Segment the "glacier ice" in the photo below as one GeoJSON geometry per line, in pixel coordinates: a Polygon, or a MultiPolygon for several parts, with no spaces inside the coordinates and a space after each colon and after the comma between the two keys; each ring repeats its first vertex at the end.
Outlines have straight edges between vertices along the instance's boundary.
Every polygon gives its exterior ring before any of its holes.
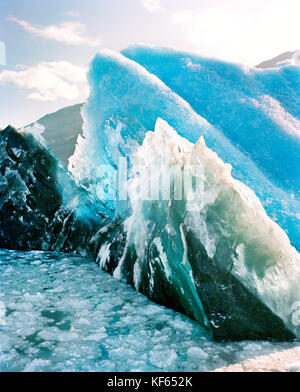
{"type": "Polygon", "coordinates": [[[129,157],[142,142],[146,131],[153,130],[157,118],[161,117],[191,142],[195,143],[201,135],[205,137],[206,144],[233,167],[233,175],[254,190],[272,219],[278,222],[288,234],[294,246],[299,247],[300,174],[299,163],[300,157],[299,116],[299,67],[291,66],[268,70],[257,70],[219,61],[207,59],[171,50],[142,47],[132,47],[122,52],[126,57],[108,50],[101,51],[92,62],[89,77],[92,93],[82,110],[84,121],[83,137],[79,137],[74,156],[70,160],[69,169],[82,184],[88,184],[89,190],[106,202],[113,213],[122,213],[122,208],[113,201],[116,197],[116,169],[119,157],[129,157]]]}
{"type": "MultiPolygon", "coordinates": [[[[291,340],[297,332],[291,323],[292,311],[289,306],[297,294],[298,271],[297,266],[298,253],[292,248],[286,235],[277,225],[268,218],[260,204],[251,191],[231,177],[229,166],[224,164],[200,139],[195,145],[181,137],[164,120],[158,119],[154,132],[147,132],[142,144],[133,154],[133,163],[129,171],[128,189],[130,197],[125,208],[126,219],[102,217],[94,210],[92,201],[94,196],[81,188],[75,189],[71,176],[65,184],[75,191],[69,204],[60,187],[67,173],[56,174],[64,169],[58,163],[35,139],[10,128],[0,134],[0,141],[6,145],[3,161],[16,166],[16,174],[24,183],[22,191],[12,194],[5,193],[1,213],[1,244],[12,249],[40,249],[73,252],[92,257],[105,271],[130,284],[156,302],[182,312],[198,322],[218,340],[266,339],[291,340]],[[144,200],[135,198],[135,188],[138,180],[141,159],[147,165],[152,164],[156,177],[160,176],[163,167],[171,168],[170,184],[182,171],[190,162],[195,161],[203,166],[198,183],[203,187],[205,198],[196,199],[201,205],[200,209],[187,199],[176,200],[171,193],[171,198],[166,200],[144,200]],[[24,175],[32,170],[35,174],[44,156],[53,163],[31,180],[24,175]],[[20,168],[10,152],[17,143],[25,157],[20,168]],[[25,215],[18,223],[19,231],[11,231],[7,222],[13,222],[21,216],[25,215]],[[81,214],[77,192],[81,193],[86,201],[81,214]],[[50,215],[39,197],[40,192],[44,195],[47,207],[52,211],[50,215]],[[260,218],[262,227],[258,231],[253,222],[260,218]],[[274,304],[282,292],[288,296],[274,304]],[[274,250],[268,243],[269,239],[276,242],[274,250]],[[294,277],[289,283],[285,276],[289,273],[294,277]],[[47,193],[49,183],[54,185],[51,192],[47,193]],[[16,213],[10,217],[8,209],[13,209],[16,213]],[[28,206],[27,193],[32,198],[28,206]],[[279,284],[274,282],[278,279],[283,280],[279,284]],[[33,226],[33,217],[38,220],[33,226]],[[35,159],[31,160],[33,150],[35,159]]],[[[65,310],[74,307],[87,308],[88,304],[67,300],[65,310]]],[[[66,339],[72,338],[73,334],[60,337],[66,339]]],[[[71,271],[65,270],[63,274],[69,275],[71,271]]],[[[55,335],[55,331],[49,330],[50,334],[55,335]]],[[[197,169],[192,176],[197,177],[197,169]]]]}
{"type": "MultiPolygon", "coordinates": [[[[277,224],[268,217],[260,202],[253,192],[242,183],[232,178],[230,166],[223,163],[214,152],[207,148],[202,137],[195,145],[181,137],[164,121],[159,119],[156,124],[155,131],[147,133],[142,145],[133,156],[134,165],[129,176],[129,209],[132,213],[125,228],[127,232],[127,248],[134,246],[137,259],[133,268],[134,284],[137,289],[146,285],[145,268],[150,275],[148,293],[155,298],[154,287],[162,278],[157,275],[162,268],[167,281],[171,282],[174,290],[182,293],[177,300],[189,315],[204,325],[207,324],[206,315],[217,329],[222,325],[221,330],[225,329],[230,314],[242,313],[243,304],[227,304],[226,310],[225,292],[219,316],[217,316],[216,303],[212,304],[206,296],[205,287],[209,279],[219,280],[216,286],[229,293],[231,299],[237,296],[237,292],[231,292],[232,287],[226,281],[228,277],[222,282],[220,270],[231,274],[285,322],[291,330],[296,331],[291,319],[293,303],[300,297],[300,257],[295,248],[291,246],[288,236],[277,224]],[[140,181],[144,181],[141,187],[151,189],[151,176],[140,178],[141,169],[143,165],[151,168],[153,173],[162,181],[163,168],[167,167],[172,170],[171,181],[176,182],[176,176],[188,166],[192,171],[197,165],[203,168],[199,181],[202,191],[199,199],[192,200],[198,207],[190,206],[187,198],[176,201],[172,196],[170,200],[147,200],[132,198],[140,181]],[[216,276],[208,269],[212,266],[205,266],[205,259],[216,267],[216,276]],[[173,228],[173,233],[168,232],[168,224],[173,228]],[[198,294],[203,303],[204,311],[199,301],[198,294]],[[233,312],[234,305],[238,308],[233,312]]],[[[123,264],[125,260],[124,254],[114,272],[115,277],[122,277],[123,264]]],[[[241,321],[235,329],[235,337],[239,334],[238,330],[243,328],[241,321]]],[[[208,295],[214,297],[212,286],[208,295]]],[[[255,316],[252,314],[252,323],[255,324],[255,316]]],[[[198,173],[194,170],[193,174],[194,180],[198,173]]],[[[247,300],[245,294],[243,301],[245,306],[247,300]]],[[[216,337],[219,331],[213,331],[216,337]]]]}
{"type": "Polygon", "coordinates": [[[94,58],[88,75],[91,91],[88,101],[82,108],[82,114],[84,119],[83,130],[83,136],[79,136],[74,154],[69,160],[69,169],[80,184],[87,186],[90,192],[106,202],[108,207],[112,210],[111,216],[121,213],[115,202],[117,189],[113,185],[116,181],[116,171],[120,157],[129,157],[143,141],[145,135],[148,130],[153,130],[158,116],[164,119],[189,138],[192,142],[196,142],[205,129],[211,128],[207,121],[193,111],[189,104],[171,90],[155,76],[148,73],[144,68],[120,54],[107,50],[103,50],[94,58]]]}
{"type": "MultiPolygon", "coordinates": [[[[300,249],[300,230],[299,221],[300,199],[300,122],[300,67],[292,64],[282,64],[276,68],[262,70],[202,57],[198,55],[169,49],[146,46],[134,46],[123,50],[122,54],[138,63],[147,69],[149,73],[155,75],[171,89],[189,103],[195,111],[222,133],[220,137],[215,132],[202,133],[208,146],[214,150],[225,162],[229,162],[233,167],[233,175],[253,189],[262,202],[267,212],[288,234],[294,246],[300,249]]],[[[185,137],[189,138],[188,132],[185,137]]]]}
{"type": "MultiPolygon", "coordinates": [[[[253,70],[240,66],[177,52],[152,48],[135,47],[124,50],[125,57],[110,51],[102,51],[93,60],[89,75],[91,94],[88,102],[83,108],[84,130],[70,164],[70,169],[79,182],[86,184],[91,192],[106,200],[113,216],[123,218],[126,235],[123,252],[113,273],[116,278],[126,278],[129,268],[132,284],[155,299],[154,287],[161,278],[155,270],[155,260],[158,259],[167,281],[171,281],[176,296],[181,291],[176,303],[205,326],[207,323],[207,304],[199,303],[195,290],[195,275],[190,264],[197,250],[204,248],[200,257],[214,260],[222,272],[228,271],[254,295],[285,321],[289,328],[296,331],[291,321],[291,306],[299,297],[299,256],[286,234],[275,222],[288,232],[293,244],[298,244],[299,228],[299,155],[300,149],[297,83],[299,67],[284,66],[272,71],[253,70]],[[185,161],[191,155],[195,163],[203,164],[207,145],[219,155],[206,153],[208,161],[205,166],[214,168],[215,172],[209,172],[211,186],[206,194],[209,202],[199,205],[200,213],[189,214],[185,202],[168,201],[133,201],[134,183],[140,170],[139,160],[159,173],[161,162],[168,149],[163,146],[171,143],[158,136],[158,129],[164,127],[158,117],[166,120],[185,140],[171,136],[185,161]],[[117,167],[120,157],[129,158],[129,203],[121,205],[116,200],[117,167]],[[240,183],[232,179],[230,166],[221,164],[218,156],[232,165],[232,174],[240,183]],[[150,275],[148,286],[145,276],[145,267],[150,275]],[[189,152],[193,146],[193,142],[199,154],[189,152]],[[153,129],[157,127],[153,136],[149,130],[153,129]],[[257,198],[247,185],[257,193],[257,198]],[[290,159],[286,160],[287,151],[290,159]]],[[[216,332],[224,316],[221,312],[217,322],[210,319],[216,332]]],[[[106,265],[102,248],[101,265],[106,265]]]]}
{"type": "MultiPolygon", "coordinates": [[[[1,186],[0,246],[15,249],[38,249],[71,252],[93,258],[103,269],[147,296],[155,302],[182,312],[200,323],[207,334],[221,340],[266,339],[291,340],[300,332],[293,320],[293,306],[300,298],[299,254],[289,241],[297,245],[299,230],[299,188],[299,149],[297,101],[297,67],[283,66],[273,71],[256,71],[221,62],[200,59],[196,56],[182,59],[183,54],[146,48],[128,48],[123,55],[105,50],[100,52],[92,62],[88,78],[91,88],[89,100],[82,108],[84,123],[83,134],[79,136],[75,152],[69,162],[69,173],[50,152],[34,129],[16,131],[9,127],[0,134],[1,186]],[[128,197],[120,198],[120,182],[128,190],[128,197]],[[165,55],[169,70],[161,62],[165,55]],[[138,57],[139,64],[128,57],[138,57]],[[282,160],[289,151],[289,160],[282,160]],[[296,101],[288,102],[288,96],[296,101]]],[[[83,312],[80,323],[58,337],[65,342],[78,339],[80,326],[88,326],[90,321],[83,312]]],[[[141,312],[138,316],[125,315],[120,332],[135,324],[143,324],[148,314],[141,312]]],[[[89,303],[68,299],[59,310],[67,313],[69,309],[89,311],[89,303]]],[[[166,338],[157,336],[157,350],[151,354],[150,366],[163,364],[160,341],[166,338]]],[[[57,325],[51,325],[40,333],[49,340],[58,335],[57,325]]],[[[104,324],[102,329],[91,334],[87,341],[98,341],[108,333],[104,324]]],[[[170,347],[165,362],[172,366],[177,362],[177,351],[170,347]]],[[[97,306],[96,314],[113,310],[112,303],[106,302],[97,306]]],[[[120,355],[117,344],[110,354],[117,359],[120,355]]],[[[190,356],[201,356],[200,350],[190,350],[190,356]]],[[[180,330],[183,324],[177,320],[173,327],[180,330]]],[[[24,334],[33,332],[34,323],[27,328],[24,334]]],[[[48,268],[36,262],[42,273],[48,268]]],[[[129,357],[134,354],[131,349],[125,350],[129,357]]],[[[149,314],[158,312],[149,307],[149,314]]],[[[65,269],[64,273],[67,277],[71,272],[65,269]]]]}

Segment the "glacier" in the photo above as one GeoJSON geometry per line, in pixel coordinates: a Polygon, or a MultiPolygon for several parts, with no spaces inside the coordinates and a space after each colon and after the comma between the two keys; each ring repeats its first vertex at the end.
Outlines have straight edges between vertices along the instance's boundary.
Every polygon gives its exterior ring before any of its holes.
{"type": "Polygon", "coordinates": [[[24,250],[47,250],[79,254],[94,259],[104,271],[129,284],[155,302],[186,314],[217,340],[271,339],[290,340],[300,336],[299,325],[294,322],[294,306],[300,299],[300,257],[295,247],[299,248],[299,99],[298,86],[299,66],[283,65],[273,70],[256,70],[171,50],[134,46],[118,53],[105,49],[95,56],[89,71],[90,97],[82,108],[83,128],[67,170],[50,150],[36,126],[17,131],[11,127],[0,132],[1,154],[1,178],[0,247],[24,250]],[[175,191],[178,183],[182,192],[179,198],[175,191]],[[153,184],[157,187],[150,193],[153,184]]]}

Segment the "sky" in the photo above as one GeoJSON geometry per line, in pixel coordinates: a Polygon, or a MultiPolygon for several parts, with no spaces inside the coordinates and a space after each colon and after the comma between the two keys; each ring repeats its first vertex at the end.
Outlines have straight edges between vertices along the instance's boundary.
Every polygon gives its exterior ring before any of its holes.
{"type": "Polygon", "coordinates": [[[47,114],[66,106],[85,101],[89,92],[86,80],[86,72],[93,57],[99,50],[106,48],[119,51],[130,45],[141,43],[175,48],[198,53],[203,56],[216,58],[252,66],[286,51],[300,50],[300,21],[300,0],[104,0],[0,0],[0,129],[10,124],[19,127],[26,125],[47,114]]]}

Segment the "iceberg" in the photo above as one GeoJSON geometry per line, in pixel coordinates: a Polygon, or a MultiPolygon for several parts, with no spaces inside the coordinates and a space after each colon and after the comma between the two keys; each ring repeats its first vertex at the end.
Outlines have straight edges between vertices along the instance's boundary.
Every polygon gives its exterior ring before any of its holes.
{"type": "Polygon", "coordinates": [[[263,70],[202,57],[194,54],[168,49],[145,46],[134,46],[123,50],[122,54],[140,64],[161,80],[171,89],[189,103],[194,110],[221,132],[221,138],[213,133],[203,133],[206,142],[223,160],[233,165],[233,175],[253,189],[262,202],[270,217],[278,222],[288,234],[294,246],[300,249],[300,228],[299,224],[300,194],[300,102],[299,94],[300,86],[300,66],[289,64],[263,70]]]}
{"type": "MultiPolygon", "coordinates": [[[[134,161],[128,187],[132,215],[126,220],[127,248],[135,248],[136,261],[132,269],[133,283],[137,290],[143,287],[143,292],[147,281],[146,270],[149,275],[147,293],[151,296],[161,278],[159,269],[180,295],[178,303],[188,299],[189,303],[184,305],[190,316],[197,319],[205,325],[207,316],[214,327],[214,336],[224,338],[224,329],[229,336],[233,328],[235,337],[244,338],[251,335],[256,323],[264,319],[266,325],[270,325],[262,303],[279,316],[291,330],[295,330],[292,321],[292,306],[300,296],[300,258],[298,252],[291,246],[288,236],[277,224],[268,217],[259,200],[251,189],[232,177],[230,165],[226,164],[211,150],[207,148],[202,136],[195,145],[181,137],[165,121],[158,119],[154,132],[148,132],[142,145],[134,155],[134,161]],[[153,183],[153,176],[157,184],[164,184],[169,177],[170,199],[158,194],[156,200],[136,197],[136,188],[142,188],[150,193],[153,183]],[[176,201],[174,184],[183,182],[184,191],[182,199],[176,201]],[[201,314],[199,305],[196,313],[191,306],[198,293],[203,305],[205,315],[201,314]],[[253,312],[251,316],[251,326],[245,326],[241,320],[243,312],[253,312]],[[143,166],[151,169],[151,176],[141,176],[143,166]],[[184,182],[188,175],[191,170],[191,183],[184,182]],[[192,184],[198,184],[194,199],[192,184]],[[254,298],[259,298],[261,302],[259,305],[254,298]],[[170,173],[167,177],[166,170],[170,173]],[[199,314],[203,319],[199,320],[199,314]]],[[[123,266],[124,256],[113,275],[121,278],[123,270],[128,274],[128,265],[123,266]]]]}
{"type": "Polygon", "coordinates": [[[82,114],[84,120],[83,129],[83,135],[79,136],[74,154],[69,160],[69,169],[78,183],[84,186],[94,195],[102,200],[106,200],[108,211],[112,211],[110,216],[116,216],[122,213],[114,201],[117,197],[116,193],[115,178],[120,157],[130,157],[143,142],[146,132],[154,129],[156,121],[158,117],[165,119],[170,125],[177,129],[192,142],[196,142],[206,129],[208,133],[211,127],[207,121],[193,111],[189,104],[176,94],[155,76],[150,74],[141,66],[118,53],[108,50],[102,50],[93,60],[87,77],[92,89],[87,103],[83,105],[82,114]]]}
{"type": "Polygon", "coordinates": [[[104,271],[129,284],[155,302],[181,312],[195,320],[217,340],[277,339],[291,340],[300,335],[299,325],[295,320],[295,306],[300,300],[300,256],[294,246],[299,239],[299,146],[297,100],[297,66],[280,66],[273,70],[255,71],[231,64],[184,55],[177,52],[150,48],[129,48],[122,54],[103,49],[92,61],[89,73],[90,97],[82,108],[83,132],[78,138],[74,154],[69,160],[68,170],[55,156],[43,138],[42,129],[36,125],[18,131],[10,127],[0,133],[1,154],[0,201],[0,247],[25,250],[51,250],[78,254],[92,258],[104,271]]]}

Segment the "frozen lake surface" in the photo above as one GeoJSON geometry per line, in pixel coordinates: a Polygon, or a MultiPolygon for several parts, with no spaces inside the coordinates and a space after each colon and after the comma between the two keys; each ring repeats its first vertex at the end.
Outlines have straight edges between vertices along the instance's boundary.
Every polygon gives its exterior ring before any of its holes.
{"type": "Polygon", "coordinates": [[[81,257],[49,252],[20,252],[0,250],[0,371],[179,371],[208,371],[247,360],[259,355],[264,355],[296,347],[299,343],[246,342],[234,343],[217,343],[196,323],[182,315],[152,302],[127,285],[116,280],[104,272],[92,261],[81,257]]]}

